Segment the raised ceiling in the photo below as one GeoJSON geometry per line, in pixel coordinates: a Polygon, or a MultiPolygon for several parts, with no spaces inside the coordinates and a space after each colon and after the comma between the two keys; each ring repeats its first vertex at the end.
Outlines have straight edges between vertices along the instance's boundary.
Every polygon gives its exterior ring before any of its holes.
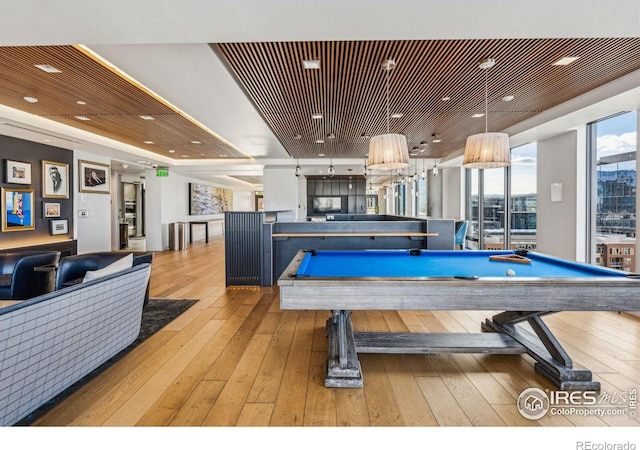
{"type": "MultiPolygon", "coordinates": [[[[485,117],[472,118],[472,114],[483,113],[485,106],[485,80],[488,86],[488,131],[500,131],[535,115],[640,68],[640,38],[590,38],[586,39],[522,39],[229,43],[212,45],[280,142],[292,158],[366,158],[369,136],[385,133],[387,124],[386,89],[388,75],[390,113],[403,115],[389,120],[390,132],[406,134],[414,157],[445,157],[463,147],[467,136],[484,131],[485,117]],[[498,61],[486,74],[477,65],[486,56],[498,61]],[[397,67],[387,75],[380,65],[387,57],[395,60],[397,67]],[[562,57],[580,57],[567,66],[552,65],[562,57]],[[303,60],[318,60],[319,69],[304,69],[303,60]],[[311,115],[320,113],[323,119],[313,119],[311,115]],[[433,145],[434,136],[442,141],[433,145]],[[503,99],[513,95],[511,102],[503,99]]],[[[247,154],[215,134],[138,83],[122,76],[83,47],[73,46],[47,46],[43,47],[0,47],[0,103],[178,160],[185,158],[203,159],[248,158],[247,154]],[[61,73],[48,73],[35,67],[38,63],[58,68],[61,73]],[[34,104],[24,100],[26,96],[38,99],[34,104]]]]}
{"type": "Polygon", "coordinates": [[[469,135],[485,131],[485,117],[475,118],[471,115],[485,112],[485,80],[488,84],[488,131],[500,131],[593,89],[640,68],[640,38],[605,39],[537,39],[297,42],[219,44],[215,46],[275,134],[292,156],[298,158],[332,157],[337,158],[364,158],[368,150],[368,136],[387,133],[386,76],[381,63],[388,58],[395,60],[396,66],[389,74],[389,113],[402,115],[389,120],[390,133],[404,133],[415,156],[442,157],[462,148],[469,135]],[[497,64],[485,74],[478,63],[486,57],[494,58],[497,64]],[[552,65],[562,57],[579,57],[576,61],[566,66],[552,65]],[[319,69],[303,69],[305,59],[319,62],[319,69]],[[322,119],[312,119],[315,113],[322,115],[322,119]],[[431,144],[435,136],[442,142],[431,144]]]}

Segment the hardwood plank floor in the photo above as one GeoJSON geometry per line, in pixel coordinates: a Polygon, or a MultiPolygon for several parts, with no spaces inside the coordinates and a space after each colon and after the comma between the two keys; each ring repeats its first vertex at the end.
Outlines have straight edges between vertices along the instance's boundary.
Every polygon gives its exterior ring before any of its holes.
{"type": "MultiPolygon", "coordinates": [[[[355,427],[382,426],[386,427],[529,426],[639,426],[639,421],[626,415],[618,417],[547,416],[534,422],[523,418],[516,408],[517,396],[528,386],[552,390],[553,386],[534,372],[532,360],[527,355],[360,355],[364,376],[364,389],[330,389],[323,386],[327,345],[324,328],[329,311],[284,311],[279,308],[278,287],[225,287],[224,240],[219,236],[208,243],[196,242],[185,251],[156,252],[153,262],[150,293],[152,297],[200,300],[197,304],[33,424],[37,426],[132,426],[355,427]]],[[[640,317],[612,312],[566,313],[551,315],[545,319],[574,358],[575,365],[590,368],[605,390],[615,392],[637,388],[640,383],[640,317]]],[[[369,311],[353,313],[353,324],[358,330],[383,331],[478,332],[484,311],[369,311]]]]}

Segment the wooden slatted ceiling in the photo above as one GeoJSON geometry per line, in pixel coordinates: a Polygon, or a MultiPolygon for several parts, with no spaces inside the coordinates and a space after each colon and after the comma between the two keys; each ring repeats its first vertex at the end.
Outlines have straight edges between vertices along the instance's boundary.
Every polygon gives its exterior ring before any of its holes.
{"type": "MultiPolygon", "coordinates": [[[[467,136],[484,130],[484,118],[472,119],[471,114],[484,112],[484,72],[477,67],[481,59],[492,56],[498,62],[489,72],[489,131],[500,131],[518,122],[640,68],[640,38],[538,39],[391,41],[293,42],[213,44],[283,145],[294,158],[313,158],[322,153],[328,158],[366,158],[369,136],[386,132],[386,79],[380,63],[387,58],[394,58],[398,66],[390,73],[390,111],[405,114],[400,119],[390,119],[390,131],[405,134],[422,157],[444,156],[463,147],[467,136]],[[321,70],[303,70],[302,60],[318,58],[321,62],[321,70]],[[564,56],[580,56],[576,62],[568,66],[551,66],[553,62],[564,56]],[[442,143],[419,146],[420,142],[429,142],[435,132],[442,143]],[[323,113],[323,120],[311,120],[312,113],[323,113]],[[501,100],[506,95],[515,95],[514,101],[508,103],[501,100]],[[326,138],[328,133],[335,133],[335,139],[326,138]],[[441,100],[445,95],[452,98],[446,102],[441,100]]],[[[0,103],[170,157],[213,158],[244,158],[244,153],[196,124],[141,87],[121,77],[76,46],[49,46],[45,47],[0,47],[0,103]],[[60,74],[48,74],[36,68],[33,64],[49,64],[61,70],[60,74]],[[24,101],[23,96],[34,96],[40,100],[33,104],[24,101]],[[152,116],[154,121],[143,121],[139,115],[152,116]],[[78,121],[77,115],[88,117],[91,121],[78,121]],[[143,144],[148,139],[155,144],[143,144]],[[203,144],[190,144],[194,140],[203,144]]]]}
{"type": "Polygon", "coordinates": [[[442,156],[462,148],[468,135],[485,131],[485,118],[473,119],[471,114],[484,112],[485,72],[477,67],[481,59],[492,57],[498,63],[488,71],[489,113],[489,131],[500,131],[523,120],[640,68],[640,38],[606,38],[600,39],[519,39],[485,40],[377,41],[236,43],[217,44],[213,46],[226,62],[269,125],[294,158],[315,158],[321,153],[334,158],[365,158],[368,147],[368,136],[386,132],[386,79],[381,62],[391,56],[398,66],[390,73],[390,112],[404,114],[400,119],[390,119],[390,132],[406,134],[412,148],[430,140],[435,132],[443,142],[427,146],[422,157],[442,156]],[[579,56],[579,60],[567,66],[553,66],[552,63],[565,56],[579,56]],[[320,70],[304,70],[302,64],[304,59],[320,59],[320,70]],[[311,119],[312,113],[323,113],[323,120],[311,119]],[[502,97],[514,94],[514,101],[504,102],[502,97]],[[336,139],[327,139],[328,133],[335,133],[336,139]],[[325,144],[316,144],[322,138],[325,144]]]}
{"type": "Polygon", "coordinates": [[[209,132],[141,87],[117,74],[77,47],[71,46],[46,46],[42,47],[0,47],[0,103],[18,109],[160,154],[167,157],[208,159],[227,158],[248,158],[245,154],[209,132]],[[49,74],[33,66],[37,64],[47,64],[59,69],[60,73],[49,74]],[[29,103],[24,100],[25,95],[38,98],[38,103],[29,103]],[[79,121],[76,116],[88,117],[90,121],[79,121]],[[152,116],[155,120],[142,120],[141,116],[152,116]],[[194,144],[190,142],[199,140],[200,144],[194,144]],[[82,105],[76,102],[82,101],[87,103],[82,105]],[[176,153],[168,153],[171,148],[176,153]],[[152,141],[152,145],[143,142],[152,141]]]}

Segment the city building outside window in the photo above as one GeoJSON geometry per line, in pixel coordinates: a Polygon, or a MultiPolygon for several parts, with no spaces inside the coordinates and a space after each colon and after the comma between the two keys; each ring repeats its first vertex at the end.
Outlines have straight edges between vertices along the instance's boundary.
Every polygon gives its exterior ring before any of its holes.
{"type": "MultiPolygon", "coordinates": [[[[591,202],[594,228],[591,233],[591,246],[596,249],[596,255],[604,253],[598,249],[604,247],[608,250],[603,254],[614,255],[635,255],[636,235],[636,147],[637,113],[633,111],[623,113],[588,124],[588,133],[591,138],[589,148],[592,164],[592,181],[596,186],[590,191],[595,193],[595,198],[591,202]]],[[[591,258],[591,263],[598,264],[623,270],[635,271],[634,258],[623,258],[617,257],[599,258],[591,258]]]]}

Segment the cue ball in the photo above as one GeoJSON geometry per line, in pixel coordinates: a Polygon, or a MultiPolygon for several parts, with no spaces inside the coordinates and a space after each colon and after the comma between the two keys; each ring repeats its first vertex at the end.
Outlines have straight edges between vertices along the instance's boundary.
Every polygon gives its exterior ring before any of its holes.
{"type": "Polygon", "coordinates": [[[506,275],[509,276],[515,276],[515,271],[513,269],[509,269],[506,271],[506,275]]]}

